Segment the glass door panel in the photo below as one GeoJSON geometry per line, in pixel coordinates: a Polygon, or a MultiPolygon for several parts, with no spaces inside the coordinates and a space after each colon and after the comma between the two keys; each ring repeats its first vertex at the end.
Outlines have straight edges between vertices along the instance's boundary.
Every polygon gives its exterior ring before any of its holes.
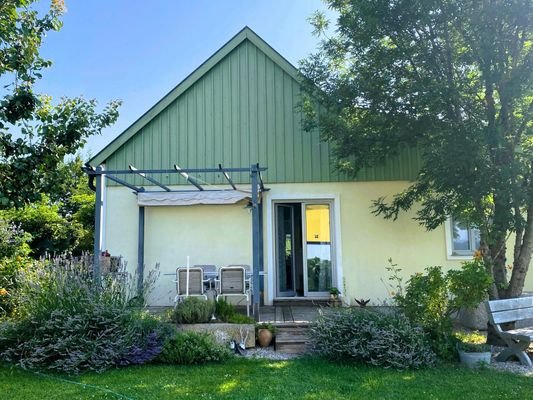
{"type": "Polygon", "coordinates": [[[288,205],[277,204],[276,207],[276,235],[277,267],[277,296],[284,297],[295,296],[295,243],[294,208],[288,205]]]}
{"type": "Polygon", "coordinates": [[[305,234],[304,238],[305,242],[307,271],[307,292],[312,294],[328,292],[332,285],[332,258],[331,237],[330,208],[330,204],[305,204],[305,234]]]}

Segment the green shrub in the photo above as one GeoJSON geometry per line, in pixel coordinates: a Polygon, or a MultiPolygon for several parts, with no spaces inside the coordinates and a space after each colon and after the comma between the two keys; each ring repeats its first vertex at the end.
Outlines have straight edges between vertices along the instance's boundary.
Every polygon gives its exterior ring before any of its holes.
{"type": "Polygon", "coordinates": [[[255,319],[251,317],[242,314],[236,313],[231,316],[225,321],[224,322],[236,324],[255,324],[255,319]]]}
{"type": "Polygon", "coordinates": [[[165,342],[163,349],[157,359],[158,362],[173,364],[201,364],[209,362],[220,362],[228,359],[232,354],[229,349],[217,343],[212,336],[206,333],[188,332],[178,332],[165,342]]]}
{"type": "Polygon", "coordinates": [[[484,343],[476,343],[462,342],[458,342],[457,345],[457,350],[465,352],[475,353],[484,352],[491,352],[492,350],[492,346],[488,344],[484,343]]]}
{"type": "Polygon", "coordinates": [[[482,260],[476,258],[472,261],[463,263],[461,270],[451,270],[444,275],[440,266],[428,267],[425,274],[419,273],[412,275],[408,281],[405,289],[399,290],[394,297],[396,302],[413,324],[420,325],[430,336],[433,349],[443,359],[451,360],[456,358],[455,346],[457,341],[452,333],[453,323],[451,316],[461,308],[466,307],[476,307],[487,295],[487,291],[492,281],[490,276],[486,271],[482,260]]]}
{"type": "Polygon", "coordinates": [[[14,294],[18,287],[16,279],[17,273],[27,267],[33,261],[28,256],[30,249],[28,243],[31,239],[31,236],[23,231],[13,223],[4,218],[4,213],[0,213],[0,320],[13,314],[15,308],[14,299],[14,294]]]}
{"type": "Polygon", "coordinates": [[[19,288],[17,295],[17,318],[2,324],[0,331],[0,360],[15,363],[25,368],[54,370],[69,373],[76,373],[87,370],[102,371],[114,366],[138,364],[150,361],[161,351],[163,342],[168,332],[168,328],[143,312],[128,306],[129,284],[127,280],[116,281],[110,278],[104,280],[100,288],[92,282],[89,271],[77,264],[62,266],[51,263],[38,263],[18,275],[19,288]]]}
{"type": "Polygon", "coordinates": [[[35,261],[26,256],[17,255],[7,258],[0,259],[0,320],[13,316],[16,311],[16,294],[19,285],[16,278],[17,274],[32,265],[35,261]]]}
{"type": "Polygon", "coordinates": [[[43,195],[41,200],[17,209],[11,209],[4,211],[4,216],[27,232],[31,233],[31,239],[29,243],[31,250],[32,256],[37,257],[45,256],[47,254],[62,253],[73,249],[77,246],[79,238],[79,232],[81,225],[61,215],[59,204],[51,204],[50,200],[47,196],[43,195]]]}
{"type": "Polygon", "coordinates": [[[410,368],[417,368],[434,365],[436,357],[429,343],[428,337],[420,327],[413,326],[403,314],[386,314],[356,309],[341,309],[336,311],[321,314],[311,327],[310,334],[315,350],[321,355],[334,360],[353,360],[370,364],[401,369],[410,368]]]}
{"type": "Polygon", "coordinates": [[[176,305],[172,317],[173,321],[180,324],[189,324],[209,322],[215,310],[215,307],[212,301],[208,301],[195,297],[187,297],[176,305]]]}
{"type": "Polygon", "coordinates": [[[216,301],[215,306],[215,314],[218,320],[228,323],[243,324],[255,324],[255,320],[252,318],[236,312],[235,308],[232,304],[221,298],[216,301]]]}
{"type": "Polygon", "coordinates": [[[396,295],[395,299],[397,303],[412,323],[422,326],[429,335],[431,339],[432,348],[440,358],[450,360],[455,358],[455,342],[452,332],[453,324],[450,314],[449,282],[445,274],[443,274],[440,267],[430,267],[426,269],[426,274],[418,273],[410,277],[404,295],[396,295]]]}
{"type": "Polygon", "coordinates": [[[234,316],[236,313],[235,309],[233,305],[222,298],[221,298],[216,301],[215,306],[215,314],[218,319],[223,322],[229,322],[230,318],[234,316]]]}

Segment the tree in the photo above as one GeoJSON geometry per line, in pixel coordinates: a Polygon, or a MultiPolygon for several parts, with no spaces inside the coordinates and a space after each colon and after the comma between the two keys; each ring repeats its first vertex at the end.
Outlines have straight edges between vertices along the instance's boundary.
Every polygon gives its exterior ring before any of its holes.
{"type": "Polygon", "coordinates": [[[42,71],[52,64],[39,56],[39,50],[43,37],[50,31],[59,30],[61,26],[60,19],[64,11],[64,3],[60,0],[53,0],[49,10],[43,16],[31,7],[36,0],[2,0],[0,4],[0,78],[9,84],[4,86],[5,92],[0,95],[0,208],[22,207],[26,203],[40,200],[41,194],[50,188],[52,173],[68,154],[73,154],[84,145],[89,136],[100,133],[102,129],[114,123],[117,119],[120,102],[112,100],[101,112],[97,112],[97,104],[95,100],[86,100],[81,97],[70,99],[65,98],[55,105],[50,97],[34,94],[33,87],[36,81],[42,77],[42,71]]]}
{"type": "Polygon", "coordinates": [[[416,181],[391,199],[376,199],[373,213],[395,220],[399,213],[417,206],[417,220],[428,229],[435,229],[451,216],[465,223],[476,225],[481,231],[481,251],[486,267],[495,280],[489,292],[491,299],[513,297],[521,295],[533,247],[533,1],[522,0],[328,0],[329,7],[338,13],[334,32],[328,37],[328,23],[323,14],[317,13],[311,19],[317,34],[323,37],[317,53],[302,62],[302,72],[309,79],[308,94],[303,103],[308,129],[318,125],[324,140],[331,142],[338,167],[354,176],[361,168],[375,165],[396,154],[402,146],[418,147],[422,154],[422,165],[416,181]],[[514,235],[512,272],[509,278],[506,258],[507,242],[514,235]]]}
{"type": "MultiPolygon", "coordinates": [[[[0,210],[0,220],[12,227],[16,227],[27,235],[29,246],[29,254],[34,257],[39,257],[49,254],[71,253],[77,255],[92,251],[93,247],[94,217],[94,210],[95,194],[88,188],[86,175],[82,170],[83,160],[79,154],[71,160],[59,163],[55,171],[47,176],[47,182],[43,183],[47,190],[40,200],[27,204],[23,207],[0,210]]],[[[2,246],[0,246],[0,257],[2,253],[2,246]]]]}

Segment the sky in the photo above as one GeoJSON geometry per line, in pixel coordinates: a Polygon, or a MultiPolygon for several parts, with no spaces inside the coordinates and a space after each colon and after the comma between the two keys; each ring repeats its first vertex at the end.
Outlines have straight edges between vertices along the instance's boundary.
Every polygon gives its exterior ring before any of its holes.
{"type": "MultiPolygon", "coordinates": [[[[90,138],[83,151],[84,155],[94,155],[123,131],[245,26],[247,25],[294,65],[298,66],[298,61],[315,51],[319,39],[313,36],[308,19],[315,10],[327,10],[322,0],[127,0],[66,0],[67,11],[63,18],[63,28],[58,32],[49,32],[41,49],[41,55],[53,62],[52,67],[46,70],[36,89],[41,93],[50,95],[54,98],[80,96],[97,99],[100,106],[114,99],[121,99],[123,103],[117,123],[103,131],[103,135],[90,138]]],[[[49,3],[42,0],[39,8],[49,3]]]]}

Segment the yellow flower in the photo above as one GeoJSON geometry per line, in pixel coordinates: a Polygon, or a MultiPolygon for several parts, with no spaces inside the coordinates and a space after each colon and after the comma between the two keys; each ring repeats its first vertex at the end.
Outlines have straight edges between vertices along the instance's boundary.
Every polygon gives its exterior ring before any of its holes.
{"type": "Polygon", "coordinates": [[[483,257],[482,252],[479,250],[478,250],[474,253],[473,258],[477,260],[481,260],[483,257]]]}
{"type": "Polygon", "coordinates": [[[6,296],[8,295],[8,291],[4,288],[0,288],[0,296],[6,296]]]}

